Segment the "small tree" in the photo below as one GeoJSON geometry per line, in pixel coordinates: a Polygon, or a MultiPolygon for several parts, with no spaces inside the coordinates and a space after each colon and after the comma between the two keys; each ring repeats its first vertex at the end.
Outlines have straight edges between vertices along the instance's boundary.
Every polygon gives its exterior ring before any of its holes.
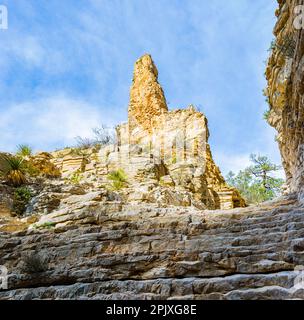
{"type": "Polygon", "coordinates": [[[273,189],[275,183],[274,183],[276,179],[269,175],[273,172],[276,172],[281,169],[281,166],[276,165],[272,163],[271,162],[266,156],[258,156],[254,154],[253,153],[250,157],[251,162],[255,165],[248,167],[249,172],[259,180],[265,190],[269,190],[273,189]]]}
{"type": "Polygon", "coordinates": [[[227,183],[232,186],[238,189],[243,197],[244,197],[247,203],[252,204],[260,203],[265,201],[270,200],[280,195],[281,191],[281,187],[284,182],[284,179],[274,178],[271,174],[281,169],[281,167],[274,164],[265,156],[258,156],[253,154],[249,157],[253,165],[248,167],[244,170],[239,172],[237,175],[232,172],[229,172],[226,178],[227,183]]]}
{"type": "Polygon", "coordinates": [[[115,133],[109,128],[104,125],[103,125],[99,128],[95,128],[92,130],[94,134],[96,143],[102,145],[102,146],[107,145],[114,144],[115,142],[115,133]]]}

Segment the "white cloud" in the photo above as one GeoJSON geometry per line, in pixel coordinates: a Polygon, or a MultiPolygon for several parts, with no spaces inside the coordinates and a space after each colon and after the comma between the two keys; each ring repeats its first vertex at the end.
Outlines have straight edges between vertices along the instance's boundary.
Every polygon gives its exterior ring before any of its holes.
{"type": "Polygon", "coordinates": [[[2,134],[2,138],[0,142],[0,150],[7,150],[12,151],[15,146],[20,143],[28,143],[41,150],[47,150],[51,148],[69,145],[75,143],[74,138],[77,136],[89,137],[92,133],[92,128],[100,126],[103,123],[109,123],[110,119],[98,112],[98,108],[82,101],[63,96],[55,96],[57,97],[46,98],[15,105],[9,107],[1,113],[1,117],[0,130],[2,134]]]}
{"type": "Polygon", "coordinates": [[[230,171],[236,173],[241,170],[242,170],[251,165],[250,159],[248,154],[232,154],[220,153],[220,152],[214,154],[216,164],[220,167],[221,170],[223,175],[225,175],[230,171]]]}
{"type": "Polygon", "coordinates": [[[8,35],[4,34],[6,35],[2,38],[3,45],[0,57],[0,62],[2,66],[10,66],[19,61],[23,63],[24,65],[29,66],[41,67],[44,63],[45,52],[39,40],[35,36],[31,35],[22,34],[17,32],[12,32],[8,35]]]}

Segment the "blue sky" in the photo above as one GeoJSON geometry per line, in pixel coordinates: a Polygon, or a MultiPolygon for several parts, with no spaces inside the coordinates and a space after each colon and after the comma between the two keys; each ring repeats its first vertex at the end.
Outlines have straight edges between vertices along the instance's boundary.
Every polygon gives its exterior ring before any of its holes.
{"type": "Polygon", "coordinates": [[[104,123],[111,126],[127,120],[127,109],[134,62],[145,53],[151,54],[159,70],[159,80],[164,89],[170,109],[183,108],[191,104],[198,106],[209,117],[210,141],[215,160],[224,173],[244,168],[248,163],[250,153],[267,154],[274,162],[280,162],[280,156],[275,140],[275,132],[263,119],[263,112],[268,108],[262,91],[266,84],[264,77],[265,63],[272,38],[272,30],[276,20],[274,14],[277,4],[275,0],[116,0],[0,0],[1,4],[7,5],[9,13],[9,30],[0,30],[1,51],[0,56],[0,133],[0,150],[13,151],[18,143],[29,143],[36,150],[50,150],[73,144],[75,135],[89,136],[92,128],[104,123]]]}

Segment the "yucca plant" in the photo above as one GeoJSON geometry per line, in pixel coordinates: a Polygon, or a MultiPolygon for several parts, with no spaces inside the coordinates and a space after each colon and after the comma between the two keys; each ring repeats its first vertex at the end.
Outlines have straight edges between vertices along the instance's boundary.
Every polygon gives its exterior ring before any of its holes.
{"type": "Polygon", "coordinates": [[[26,183],[25,171],[23,161],[24,160],[20,157],[16,156],[4,155],[0,155],[0,171],[1,173],[7,181],[7,182],[16,187],[18,187],[26,183]]]}
{"type": "Polygon", "coordinates": [[[28,157],[30,157],[32,154],[32,149],[29,145],[23,144],[21,144],[17,146],[17,156],[19,156],[23,158],[28,157]]]}
{"type": "Polygon", "coordinates": [[[127,176],[123,170],[122,169],[118,169],[118,170],[110,172],[107,177],[108,179],[108,180],[112,181],[111,186],[112,189],[115,190],[119,190],[126,186],[127,182],[127,176]]]}

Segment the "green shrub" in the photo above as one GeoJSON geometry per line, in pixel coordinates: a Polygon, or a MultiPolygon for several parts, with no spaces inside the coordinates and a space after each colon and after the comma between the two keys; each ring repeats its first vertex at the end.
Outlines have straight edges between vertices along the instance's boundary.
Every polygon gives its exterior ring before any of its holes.
{"type": "Polygon", "coordinates": [[[269,121],[270,112],[272,111],[268,110],[264,112],[263,116],[264,120],[269,121]]]}
{"type": "Polygon", "coordinates": [[[32,194],[29,188],[25,187],[20,187],[15,190],[15,197],[19,200],[21,200],[29,202],[29,201],[32,197],[32,194]]]}
{"type": "Polygon", "coordinates": [[[23,157],[22,158],[31,156],[32,154],[32,149],[29,145],[23,144],[21,144],[17,146],[17,156],[23,157]]]}
{"type": "Polygon", "coordinates": [[[39,168],[33,164],[33,161],[29,160],[31,161],[24,161],[24,171],[28,176],[33,177],[38,177],[41,173],[41,172],[40,168],[39,168]]]}
{"type": "Polygon", "coordinates": [[[293,58],[295,52],[296,46],[296,42],[292,34],[287,34],[283,39],[281,44],[278,44],[276,40],[271,41],[271,45],[269,51],[278,50],[278,52],[284,56],[286,58],[293,58]]]}
{"type": "Polygon", "coordinates": [[[29,188],[25,187],[20,187],[16,189],[14,195],[13,209],[17,215],[22,215],[25,211],[28,204],[32,197],[32,194],[29,188]]]}
{"type": "Polygon", "coordinates": [[[83,175],[81,174],[80,170],[76,170],[70,177],[65,180],[66,182],[67,183],[75,185],[80,184],[81,180],[83,179],[83,175]]]}
{"type": "Polygon", "coordinates": [[[54,222],[46,222],[43,224],[38,226],[35,224],[32,226],[36,229],[50,229],[56,226],[56,223],[54,222]]]}
{"type": "Polygon", "coordinates": [[[277,46],[276,41],[274,38],[271,42],[270,46],[268,50],[268,52],[269,52],[273,51],[276,47],[277,46]]]}
{"type": "Polygon", "coordinates": [[[118,169],[118,170],[110,172],[107,177],[107,179],[111,181],[110,188],[113,190],[120,190],[126,186],[127,184],[127,176],[123,170],[122,169],[118,169]]]}

